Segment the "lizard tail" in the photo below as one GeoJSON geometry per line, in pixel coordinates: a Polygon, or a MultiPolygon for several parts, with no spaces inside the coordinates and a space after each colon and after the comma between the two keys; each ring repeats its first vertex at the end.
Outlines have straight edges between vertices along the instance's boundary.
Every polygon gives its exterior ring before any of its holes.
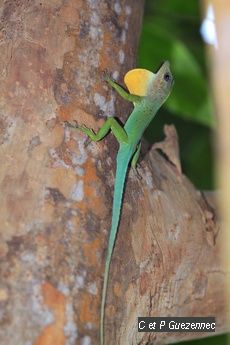
{"type": "Polygon", "coordinates": [[[102,294],[101,310],[100,323],[100,345],[104,345],[104,326],[105,306],[107,291],[109,273],[111,260],[117,232],[119,224],[121,209],[122,201],[124,186],[125,181],[129,162],[129,157],[124,157],[118,153],[117,160],[117,166],[115,182],[113,202],[112,219],[111,229],[110,231],[108,247],[105,266],[104,278],[102,294]]]}

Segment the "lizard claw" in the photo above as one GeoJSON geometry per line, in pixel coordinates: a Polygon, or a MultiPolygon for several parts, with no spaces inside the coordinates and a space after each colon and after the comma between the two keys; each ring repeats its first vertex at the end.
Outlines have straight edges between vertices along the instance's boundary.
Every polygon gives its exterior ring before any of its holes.
{"type": "MultiPolygon", "coordinates": [[[[74,125],[67,121],[64,121],[65,125],[67,125],[69,127],[81,130],[84,132],[84,128],[85,129],[89,130],[87,129],[89,128],[84,125],[80,126],[78,125],[76,120],[74,120],[75,124],[76,125],[74,125]]],[[[91,141],[89,137],[88,136],[84,144],[86,148],[90,143],[91,141]]]]}
{"type": "Polygon", "coordinates": [[[89,129],[87,126],[83,125],[82,126],[78,126],[78,128],[85,129],[89,129]]]}
{"type": "Polygon", "coordinates": [[[103,75],[103,79],[107,82],[113,81],[113,79],[111,77],[109,72],[107,71],[109,70],[104,70],[103,75]]]}
{"type": "Polygon", "coordinates": [[[84,144],[84,146],[87,148],[91,142],[90,138],[88,136],[84,144]]]}
{"type": "Polygon", "coordinates": [[[142,177],[138,170],[140,169],[136,167],[134,169],[133,167],[134,174],[141,182],[142,178],[142,177]]]}
{"type": "Polygon", "coordinates": [[[77,122],[75,120],[73,121],[77,124],[75,125],[72,124],[68,121],[64,121],[64,124],[69,127],[74,128],[78,128],[77,122]]]}

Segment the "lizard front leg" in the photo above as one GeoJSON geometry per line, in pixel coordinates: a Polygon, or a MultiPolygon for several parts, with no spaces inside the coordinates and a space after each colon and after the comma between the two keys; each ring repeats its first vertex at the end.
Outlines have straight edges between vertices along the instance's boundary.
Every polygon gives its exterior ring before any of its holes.
{"type": "Polygon", "coordinates": [[[71,123],[67,122],[66,123],[68,126],[73,128],[78,129],[87,135],[93,141],[99,141],[103,139],[108,133],[111,130],[114,135],[119,143],[128,143],[128,136],[123,127],[119,124],[115,118],[111,117],[110,116],[96,134],[94,131],[84,126],[72,125],[71,123]]]}
{"type": "Polygon", "coordinates": [[[108,75],[105,75],[105,79],[110,85],[111,86],[117,91],[120,96],[126,100],[131,102],[136,103],[141,101],[142,97],[132,94],[129,93],[122,87],[117,83],[114,80],[110,79],[108,75]]]}

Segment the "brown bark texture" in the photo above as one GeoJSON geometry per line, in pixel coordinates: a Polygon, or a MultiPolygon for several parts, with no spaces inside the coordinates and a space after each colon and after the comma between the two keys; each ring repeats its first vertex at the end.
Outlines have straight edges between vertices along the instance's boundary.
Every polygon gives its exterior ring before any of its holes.
{"type": "MultiPolygon", "coordinates": [[[[108,116],[114,114],[125,121],[131,106],[119,99],[103,80],[103,71],[109,70],[113,77],[121,82],[125,72],[134,66],[143,9],[143,1],[68,0],[36,1],[0,1],[1,24],[0,29],[0,82],[1,86],[0,105],[0,182],[1,186],[0,207],[0,260],[0,343],[11,345],[95,345],[99,343],[99,318],[106,247],[110,225],[116,151],[118,146],[111,134],[103,142],[86,144],[86,136],[64,126],[63,121],[75,121],[97,130],[108,116]]],[[[223,285],[225,274],[219,259],[219,239],[221,234],[216,218],[216,209],[204,195],[197,191],[181,172],[175,130],[171,127],[165,127],[166,140],[153,148],[142,161],[140,170],[142,181],[130,171],[125,194],[121,222],[112,263],[106,310],[106,344],[163,344],[202,335],[194,334],[137,333],[137,316],[217,316],[217,331],[222,332],[227,330],[224,308],[223,285]],[[155,148],[165,152],[162,157],[155,148]]]]}

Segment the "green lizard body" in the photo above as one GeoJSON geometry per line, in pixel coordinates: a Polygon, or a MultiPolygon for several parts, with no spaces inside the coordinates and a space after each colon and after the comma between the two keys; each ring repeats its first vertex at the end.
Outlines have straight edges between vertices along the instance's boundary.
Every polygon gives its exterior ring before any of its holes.
{"type": "Polygon", "coordinates": [[[107,78],[109,83],[123,98],[134,103],[134,108],[123,128],[113,117],[108,118],[101,129],[96,134],[91,130],[86,127],[80,127],[67,124],[70,126],[79,129],[88,135],[94,141],[100,140],[111,130],[117,139],[120,145],[116,160],[117,164],[114,191],[111,228],[109,238],[105,267],[101,307],[100,344],[104,345],[104,316],[109,272],[112,255],[118,229],[125,181],[127,173],[128,165],[132,159],[131,165],[135,168],[140,152],[140,140],[145,130],[161,106],[169,95],[173,84],[173,78],[167,60],[161,67],[157,73],[155,74],[146,70],[138,69],[130,71],[126,74],[125,81],[128,88],[132,93],[127,93],[123,88],[113,81],[107,78]]]}

